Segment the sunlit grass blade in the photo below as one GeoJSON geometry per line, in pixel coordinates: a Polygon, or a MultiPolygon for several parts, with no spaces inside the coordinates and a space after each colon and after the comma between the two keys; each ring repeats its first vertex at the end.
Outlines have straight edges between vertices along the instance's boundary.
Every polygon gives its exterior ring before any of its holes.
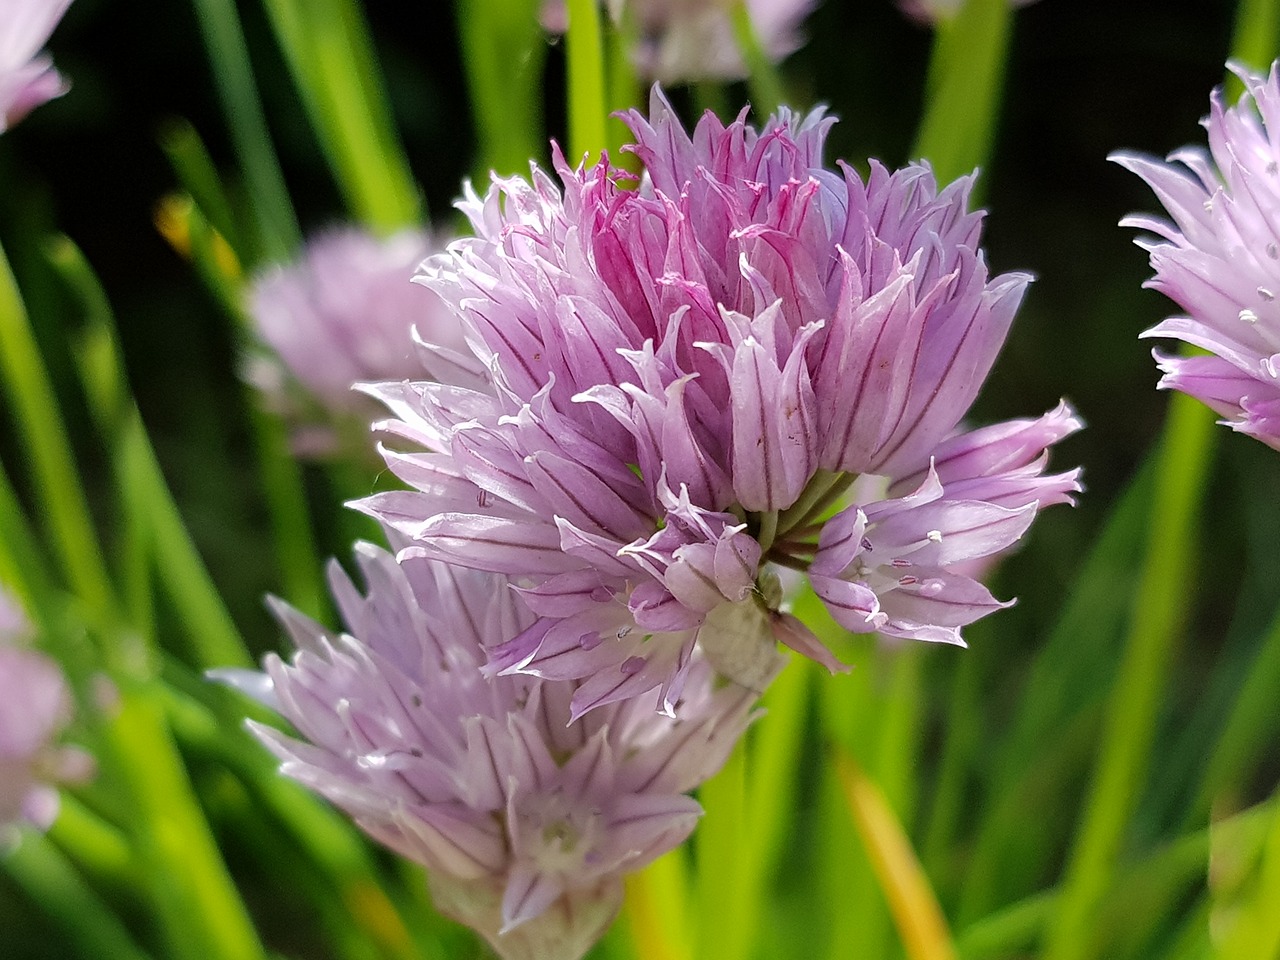
{"type": "Polygon", "coordinates": [[[0,856],[0,868],[9,874],[30,899],[37,910],[47,915],[57,926],[62,945],[62,956],[75,956],[97,960],[148,960],[149,956],[137,944],[121,920],[97,895],[51,841],[34,831],[26,831],[15,848],[0,856]]]}
{"type": "Polygon", "coordinates": [[[745,742],[739,742],[722,770],[703,785],[699,792],[699,799],[706,811],[694,836],[696,871],[695,902],[698,908],[698,957],[717,957],[726,960],[739,960],[744,954],[728,952],[745,950],[744,944],[734,942],[732,930],[747,922],[746,916],[755,906],[745,895],[747,891],[738,884],[746,858],[746,846],[749,842],[747,807],[747,760],[745,742]]]}
{"type": "Polygon", "coordinates": [[[280,167],[273,148],[254,77],[242,27],[234,0],[193,0],[215,78],[224,114],[241,169],[258,229],[260,251],[270,260],[284,260],[301,243],[301,235],[280,167]]]}
{"type": "Polygon", "coordinates": [[[834,760],[849,809],[891,910],[909,960],[953,960],[956,955],[945,920],[929,883],[902,826],[879,786],[863,774],[849,754],[837,750],[834,760]]]}
{"type": "Polygon", "coordinates": [[[1045,960],[1072,960],[1088,956],[1093,920],[1115,866],[1125,832],[1147,773],[1157,716],[1171,660],[1189,609],[1199,515],[1207,470],[1217,429],[1212,414],[1194,399],[1177,393],[1171,399],[1168,422],[1161,439],[1147,544],[1118,675],[1114,681],[1095,770],[1076,840],[1065,873],[1061,903],[1045,943],[1045,960]]]}
{"type": "Polygon", "coordinates": [[[347,204],[358,219],[379,230],[388,231],[416,223],[421,215],[417,189],[396,132],[363,10],[352,0],[263,0],[302,101],[347,204]]]}
{"type": "Polygon", "coordinates": [[[966,0],[954,17],[937,23],[926,89],[925,108],[911,156],[929,160],[940,183],[946,183],[979,167],[985,167],[994,144],[1012,21],[1011,4],[1006,0],[966,0]]]}
{"type": "MultiPolygon", "coordinates": [[[[85,314],[78,352],[86,392],[92,400],[114,464],[117,485],[123,493],[130,528],[143,539],[164,587],[180,612],[193,649],[193,661],[201,666],[248,665],[252,660],[185,527],[154,454],[139,413],[129,393],[127,379],[116,338],[109,302],[86,260],[70,240],[62,236],[48,246],[50,259],[85,314]]],[[[146,619],[133,627],[141,629],[149,618],[149,610],[134,610],[146,619]]]]}
{"type": "Polygon", "coordinates": [[[694,960],[694,928],[687,910],[688,884],[687,857],[683,849],[677,849],[661,857],[643,870],[627,877],[624,916],[638,960],[694,960]]]}
{"type": "Polygon", "coordinates": [[[113,588],[55,394],[36,343],[20,293],[6,258],[0,249],[0,364],[9,408],[22,437],[24,450],[32,471],[33,496],[48,527],[50,539],[69,583],[100,624],[114,622],[118,617],[113,588]]]}
{"type": "Polygon", "coordinates": [[[455,18],[458,26],[472,107],[472,121],[480,146],[475,168],[479,185],[487,184],[490,170],[502,175],[527,173],[530,160],[544,158],[547,146],[543,131],[542,76],[547,47],[538,20],[540,0],[455,0],[455,18]]]}
{"type": "Polygon", "coordinates": [[[160,133],[159,142],[169,160],[181,186],[199,206],[205,217],[213,227],[228,243],[242,262],[251,258],[251,251],[245,247],[234,209],[226,193],[215,165],[198,133],[190,122],[181,118],[175,118],[167,123],[160,133]]]}
{"type": "Polygon", "coordinates": [[[567,47],[568,74],[569,162],[574,165],[585,156],[596,159],[608,143],[606,133],[606,81],[603,30],[599,3],[594,0],[565,0],[569,23],[566,41],[567,47]]]}
{"type": "Polygon", "coordinates": [[[1221,937],[1216,956],[1222,960],[1253,960],[1257,958],[1273,958],[1280,954],[1280,802],[1274,804],[1260,863],[1240,902],[1235,905],[1227,922],[1230,926],[1221,937]]]}

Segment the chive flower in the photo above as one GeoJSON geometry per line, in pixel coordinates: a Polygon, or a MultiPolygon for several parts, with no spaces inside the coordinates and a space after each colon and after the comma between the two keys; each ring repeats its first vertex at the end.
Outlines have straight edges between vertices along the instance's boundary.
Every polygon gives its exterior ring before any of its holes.
{"type": "Polygon", "coordinates": [[[0,134],[22,119],[33,109],[67,92],[70,84],[55,70],[51,57],[40,52],[69,6],[72,0],[6,0],[0,12],[0,134]]]}
{"type": "Polygon", "coordinates": [[[638,185],[606,161],[573,169],[556,153],[556,180],[535,167],[529,180],[496,178],[483,198],[470,191],[460,205],[476,232],[425,263],[420,280],[440,295],[464,324],[476,374],[451,383],[399,382],[366,387],[394,413],[381,427],[398,439],[384,457],[412,490],[375,495],[360,506],[411,540],[401,557],[425,556],[512,576],[540,620],[491,651],[488,670],[580,681],[572,714],[661,688],[661,709],[673,713],[696,648],[729,680],[757,689],[775,672],[778,642],[839,670],[842,664],[784,606],[778,571],[804,571],[834,617],[849,630],[960,644],[960,628],[1004,605],[962,569],[1017,542],[1042,507],[1071,499],[1079,471],[1045,475],[1047,448],[1081,426],[1065,403],[1042,417],[967,430],[959,427],[1004,339],[1030,277],[1020,272],[990,277],[978,242],[982,215],[967,210],[970,177],[938,190],[927,164],[890,172],[874,161],[866,178],[850,167],[825,168],[821,154],[831,119],[782,111],[758,130],[740,118],[726,126],[708,113],[689,136],[658,90],[648,117],[626,114],[645,173],[638,185]]]}
{"type": "Polygon", "coordinates": [[[655,713],[655,696],[603,709],[575,725],[568,722],[575,682],[547,682],[521,675],[486,679],[481,672],[486,647],[533,623],[534,616],[501,577],[417,558],[398,564],[391,553],[363,543],[355,550],[368,590],[362,594],[335,563],[331,568],[330,585],[349,632],[333,633],[279,602],[274,609],[298,649],[289,663],[269,654],[263,675],[241,670],[216,673],[280,712],[305,739],[296,739],[264,725],[249,725],[282,762],[281,771],[347,811],[365,832],[400,854],[425,866],[437,909],[480,931],[504,960],[577,960],[600,937],[620,906],[623,876],[685,840],[702,811],[686,794],[718,769],[753,717],[752,692],[716,683],[705,662],[692,662],[678,721],[655,713]]]}
{"type": "Polygon", "coordinates": [[[1208,149],[1188,146],[1172,153],[1165,162],[1129,152],[1117,152],[1110,158],[1146,181],[1164,206],[1168,216],[1131,215],[1120,222],[1146,232],[1135,242],[1148,252],[1155,276],[1145,284],[1168,296],[1183,310],[1144,332],[1143,337],[1174,338],[1206,351],[1211,355],[1181,356],[1155,351],[1154,356],[1163,375],[1158,386],[1192,395],[1222,416],[1222,423],[1280,450],[1280,262],[1280,75],[1275,64],[1266,79],[1232,64],[1247,89],[1235,106],[1225,106],[1221,88],[1212,93],[1209,115],[1203,122],[1208,134],[1208,149]]]}

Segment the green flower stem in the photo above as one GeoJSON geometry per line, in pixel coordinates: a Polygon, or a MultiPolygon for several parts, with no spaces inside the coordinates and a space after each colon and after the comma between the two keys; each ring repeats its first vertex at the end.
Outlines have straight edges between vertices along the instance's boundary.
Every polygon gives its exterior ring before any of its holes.
{"type": "Polygon", "coordinates": [[[126,686],[121,692],[120,710],[103,732],[107,756],[102,759],[123,776],[131,796],[133,816],[129,823],[138,857],[138,867],[147,880],[150,894],[170,955],[177,960],[265,960],[265,954],[248,913],[233,884],[190,783],[153,684],[126,686]]]}
{"type": "Polygon", "coordinates": [[[747,82],[755,115],[761,121],[775,112],[786,100],[783,83],[774,63],[763,48],[752,21],[746,0],[735,0],[730,9],[730,16],[734,37],[749,73],[747,82]]]}
{"type": "Polygon", "coordinates": [[[696,901],[698,908],[697,957],[721,960],[738,960],[745,955],[726,952],[726,937],[746,923],[756,904],[746,896],[750,892],[738,883],[746,858],[745,849],[752,839],[748,836],[747,803],[747,758],[745,741],[740,741],[719,773],[702,786],[699,797],[706,812],[694,836],[696,867],[696,901]]]}
{"type": "MultiPolygon", "coordinates": [[[[1280,44],[1280,2],[1276,0],[1240,0],[1237,10],[1235,30],[1231,43],[1232,57],[1252,70],[1267,72],[1280,44]]],[[[1232,73],[1226,78],[1225,91],[1228,102],[1234,102],[1244,91],[1243,83],[1232,73]]]]}
{"type": "Polygon", "coordinates": [[[258,95],[243,31],[234,0],[193,0],[232,140],[241,168],[257,224],[261,251],[269,261],[286,260],[301,243],[301,235],[279,164],[271,144],[270,134],[258,95]]]}
{"type": "Polygon", "coordinates": [[[1073,960],[1090,956],[1093,917],[1109,885],[1127,825],[1136,806],[1149,761],[1159,706],[1171,660],[1186,618],[1195,570],[1194,549],[1205,478],[1216,432],[1212,414],[1194,399],[1178,393],[1171,398],[1169,418],[1161,440],[1146,552],[1132,609],[1130,626],[1118,674],[1114,682],[1096,765],[1082,820],[1066,867],[1060,904],[1045,941],[1044,960],[1073,960]]]}
{"type": "Polygon", "coordinates": [[[542,72],[546,53],[538,18],[539,0],[455,0],[455,16],[460,34],[475,129],[480,149],[475,171],[482,191],[492,171],[502,175],[527,174],[530,160],[545,156],[546,146],[542,125],[542,72]]]}
{"type": "Polygon", "coordinates": [[[619,148],[633,139],[631,132],[624,122],[613,114],[635,108],[647,111],[647,91],[637,75],[631,56],[631,51],[635,42],[634,10],[630,4],[622,6],[620,20],[606,27],[608,90],[608,106],[610,115],[607,121],[607,135],[612,165],[639,172],[642,166],[634,154],[622,152],[619,148]]]}
{"type": "MultiPolygon", "coordinates": [[[[262,410],[257,396],[247,396],[245,402],[270,524],[282,589],[293,605],[312,616],[322,616],[328,609],[320,562],[304,488],[301,469],[289,450],[286,425],[278,418],[262,410]]],[[[237,327],[240,338],[250,337],[249,322],[242,305],[243,291],[234,277],[228,275],[219,262],[215,236],[197,208],[188,211],[192,255],[205,281],[237,327]]]]}
{"type": "Polygon", "coordinates": [[[638,873],[626,877],[625,915],[635,955],[640,960],[694,960],[692,922],[688,915],[688,872],[686,851],[681,847],[669,852],[638,873]]]}
{"type": "MultiPolygon", "coordinates": [[[[984,748],[982,715],[984,711],[979,694],[979,656],[966,651],[955,666],[947,704],[942,753],[935,784],[932,789],[927,825],[921,849],[921,858],[940,895],[944,898],[953,885],[956,842],[965,816],[969,772],[976,766],[984,748]]],[[[974,634],[986,634],[980,622],[967,628],[967,637],[973,650],[984,642],[974,634]]]]}
{"type": "Polygon", "coordinates": [[[606,132],[607,108],[603,33],[598,0],[566,0],[569,23],[567,38],[567,73],[570,163],[575,164],[586,155],[595,159],[608,143],[606,132]]]}
{"type": "MultiPolygon", "coordinates": [[[[1158,887],[1168,905],[1180,906],[1186,890],[1204,879],[1215,842],[1242,852],[1257,852],[1267,841],[1280,805],[1272,799],[1214,825],[1176,839],[1117,874],[1108,892],[1106,908],[1095,917],[1099,927],[1115,931],[1131,926],[1135,917],[1151,910],[1150,892],[1158,887]]],[[[1019,901],[967,926],[957,935],[956,946],[962,960],[988,960],[1029,953],[1042,929],[1052,920],[1062,893],[1056,887],[1019,901]]]]}
{"type": "Polygon", "coordinates": [[[27,459],[32,467],[32,491],[48,528],[52,544],[71,587],[83,601],[97,623],[108,624],[118,620],[116,600],[63,421],[17,286],[4,253],[0,248],[0,371],[10,408],[20,430],[27,459]]]}
{"type": "Polygon", "coordinates": [[[13,488],[7,472],[0,463],[0,582],[16,594],[29,614],[34,614],[52,598],[55,590],[48,560],[42,545],[32,529],[13,488]]]}
{"type": "MultiPolygon", "coordinates": [[[[118,488],[122,491],[128,523],[160,572],[160,581],[181,616],[192,647],[192,661],[203,667],[251,664],[249,653],[186,529],[152,449],[138,411],[131,398],[123,362],[115,336],[109,303],[89,264],[70,240],[62,236],[49,245],[48,256],[86,315],[78,353],[83,380],[113,461],[118,488]]],[[[137,629],[143,629],[150,618],[145,586],[133,588],[137,629]]]]}
{"type": "Polygon", "coordinates": [[[352,0],[263,0],[309,118],[348,205],[357,217],[375,229],[389,232],[418,222],[422,218],[417,188],[395,128],[367,24],[361,6],[352,0]]]}
{"type": "Polygon", "coordinates": [[[15,848],[0,855],[0,868],[9,874],[25,892],[35,906],[57,924],[65,947],[80,956],[104,960],[148,960],[149,955],[140,949],[120,920],[99,898],[54,844],[34,830],[26,830],[15,848]]]}
{"type": "Polygon", "coordinates": [[[939,183],[946,183],[985,165],[993,147],[1012,21],[1011,4],[1006,0],[966,0],[954,18],[940,22],[936,28],[926,90],[924,112],[912,156],[929,160],[939,183]]]}
{"type": "Polygon", "coordinates": [[[1221,940],[1217,955],[1222,960],[1247,960],[1251,958],[1274,957],[1280,954],[1280,879],[1280,804],[1272,804],[1273,808],[1262,854],[1262,859],[1249,895],[1234,917],[1228,933],[1221,940]]]}
{"type": "Polygon", "coordinates": [[[142,880],[135,870],[128,839],[120,830],[97,815],[65,791],[60,799],[58,816],[48,832],[47,837],[70,857],[98,883],[118,889],[134,889],[142,880]]]}

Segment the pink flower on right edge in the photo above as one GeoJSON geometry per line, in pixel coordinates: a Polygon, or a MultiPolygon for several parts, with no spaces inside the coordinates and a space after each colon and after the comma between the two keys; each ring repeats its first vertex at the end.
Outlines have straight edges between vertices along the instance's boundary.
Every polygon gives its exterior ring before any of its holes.
{"type": "Polygon", "coordinates": [[[1275,65],[1266,79],[1232,64],[1247,90],[1235,107],[1224,107],[1222,89],[1214,90],[1206,126],[1210,148],[1186,147],[1171,154],[1166,162],[1126,152],[1114,153],[1111,159],[1145,179],[1162,202],[1169,216],[1131,215],[1120,222],[1155,235],[1141,237],[1135,242],[1148,251],[1155,276],[1146,283],[1175,301],[1186,313],[1172,316],[1143,333],[1144,337],[1171,337],[1211,352],[1212,356],[1182,356],[1153,352],[1163,374],[1158,387],[1178,390],[1197,398],[1223,417],[1222,423],[1280,450],[1280,282],[1280,76],[1275,65]]]}
{"type": "Polygon", "coordinates": [[[0,7],[0,133],[6,131],[36,107],[65,93],[69,87],[66,81],[54,68],[50,56],[39,52],[70,5],[71,0],[6,0],[0,7]]]}

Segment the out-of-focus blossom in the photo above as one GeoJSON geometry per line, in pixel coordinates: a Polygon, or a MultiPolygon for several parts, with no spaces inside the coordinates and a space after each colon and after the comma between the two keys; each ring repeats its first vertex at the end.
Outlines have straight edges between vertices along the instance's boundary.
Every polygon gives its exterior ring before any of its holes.
{"type": "Polygon", "coordinates": [[[55,662],[44,655],[15,645],[30,638],[31,627],[17,602],[0,587],[0,829],[25,821],[45,830],[56,817],[59,799],[54,784],[83,780],[91,774],[94,765],[88,755],[76,748],[56,745],[55,740],[71,719],[72,701],[63,674],[55,662]]]}
{"type": "Polygon", "coordinates": [[[1191,394],[1221,415],[1225,424],[1280,450],[1280,303],[1276,299],[1280,292],[1280,77],[1274,64],[1268,79],[1236,68],[1247,89],[1237,106],[1224,107],[1221,89],[1212,94],[1210,114],[1205,122],[1210,150],[1190,146],[1172,153],[1166,162],[1128,153],[1116,153],[1111,158],[1147,181],[1163,204],[1170,219],[1138,214],[1124,219],[1122,225],[1136,227],[1156,236],[1139,238],[1137,244],[1148,251],[1155,276],[1145,284],[1163,293],[1185,310],[1148,330],[1142,336],[1175,338],[1211,352],[1213,356],[1183,357],[1154,352],[1163,375],[1158,386],[1191,394]]]}
{"type": "MultiPolygon", "coordinates": [[[[644,78],[670,84],[706,80],[741,79],[749,73],[734,31],[730,11],[735,0],[607,0],[606,4],[613,19],[633,42],[629,51],[636,70],[644,78]]],[[[777,62],[802,45],[801,23],[815,5],[815,0],[746,0],[746,8],[757,39],[765,54],[777,62]]],[[[542,13],[543,25],[552,32],[563,33],[568,27],[565,0],[545,0],[542,13]]]]}
{"type": "Polygon", "coordinates": [[[0,4],[0,134],[17,123],[34,108],[65,93],[69,88],[68,82],[54,69],[52,58],[40,52],[72,0],[3,0],[0,4]]]}
{"type": "Polygon", "coordinates": [[[634,190],[606,162],[573,171],[557,156],[563,192],[546,173],[496,181],[484,199],[472,194],[461,204],[477,232],[425,264],[423,278],[464,320],[478,373],[464,382],[383,384],[373,390],[399,418],[383,427],[435,452],[386,452],[390,468],[418,491],[376,495],[363,507],[414,541],[402,556],[420,554],[519,577],[526,601],[543,619],[492,652],[490,670],[585,681],[575,697],[574,714],[660,686],[662,709],[672,711],[696,645],[730,680],[750,686],[771,674],[777,640],[836,669],[841,666],[799,621],[782,611],[774,566],[803,569],[837,620],[851,630],[958,643],[961,627],[1003,605],[955,565],[1002,551],[1024,534],[1040,507],[1069,500],[1079,471],[1044,476],[1048,447],[1081,426],[1066,404],[1043,417],[961,432],[956,429],[992,365],[1029,279],[1024,273],[989,277],[978,243],[981,214],[966,212],[969,178],[938,191],[927,165],[891,173],[873,163],[869,178],[822,168],[821,149],[831,120],[782,112],[759,132],[740,119],[726,127],[708,113],[689,138],[661,94],[655,94],[650,119],[629,115],[646,176],[634,190]],[[852,485],[853,504],[831,515],[852,485]]]}
{"type": "MultiPolygon", "coordinates": [[[[923,24],[933,25],[952,19],[959,11],[966,0],[899,0],[899,7],[911,18],[923,24]]],[[[1037,0],[1009,0],[1009,5],[1016,8],[1023,7],[1035,2],[1037,0]]]]}
{"type": "Polygon", "coordinates": [[[701,808],[685,794],[717,770],[752,718],[753,693],[717,683],[703,661],[692,663],[679,721],[655,714],[655,697],[602,710],[569,726],[569,703],[577,684],[515,676],[487,679],[481,674],[485,647],[531,625],[535,619],[503,578],[418,558],[397,564],[392,554],[366,544],[356,548],[368,595],[362,595],[335,563],[330,584],[350,633],[335,635],[282,604],[276,610],[299,650],[289,665],[269,655],[264,675],[230,670],[220,674],[282,713],[310,743],[255,724],[254,731],[282,761],[282,772],[320,793],[350,814],[365,831],[400,854],[425,865],[438,908],[481,932],[505,960],[577,960],[601,935],[620,905],[622,877],[680,843],[692,830],[701,808]]]}
{"type": "Polygon", "coordinates": [[[416,325],[422,337],[454,347],[462,342],[457,322],[432,292],[411,282],[417,264],[440,247],[425,231],[408,230],[382,240],[358,228],[337,228],[311,239],[298,263],[271,268],[256,279],[249,295],[249,307],[257,333],[275,356],[254,358],[248,376],[265,394],[275,410],[295,424],[294,445],[298,454],[316,456],[334,453],[345,430],[359,430],[362,438],[377,408],[351,389],[356,381],[420,376],[422,369],[411,334],[416,325]]]}

